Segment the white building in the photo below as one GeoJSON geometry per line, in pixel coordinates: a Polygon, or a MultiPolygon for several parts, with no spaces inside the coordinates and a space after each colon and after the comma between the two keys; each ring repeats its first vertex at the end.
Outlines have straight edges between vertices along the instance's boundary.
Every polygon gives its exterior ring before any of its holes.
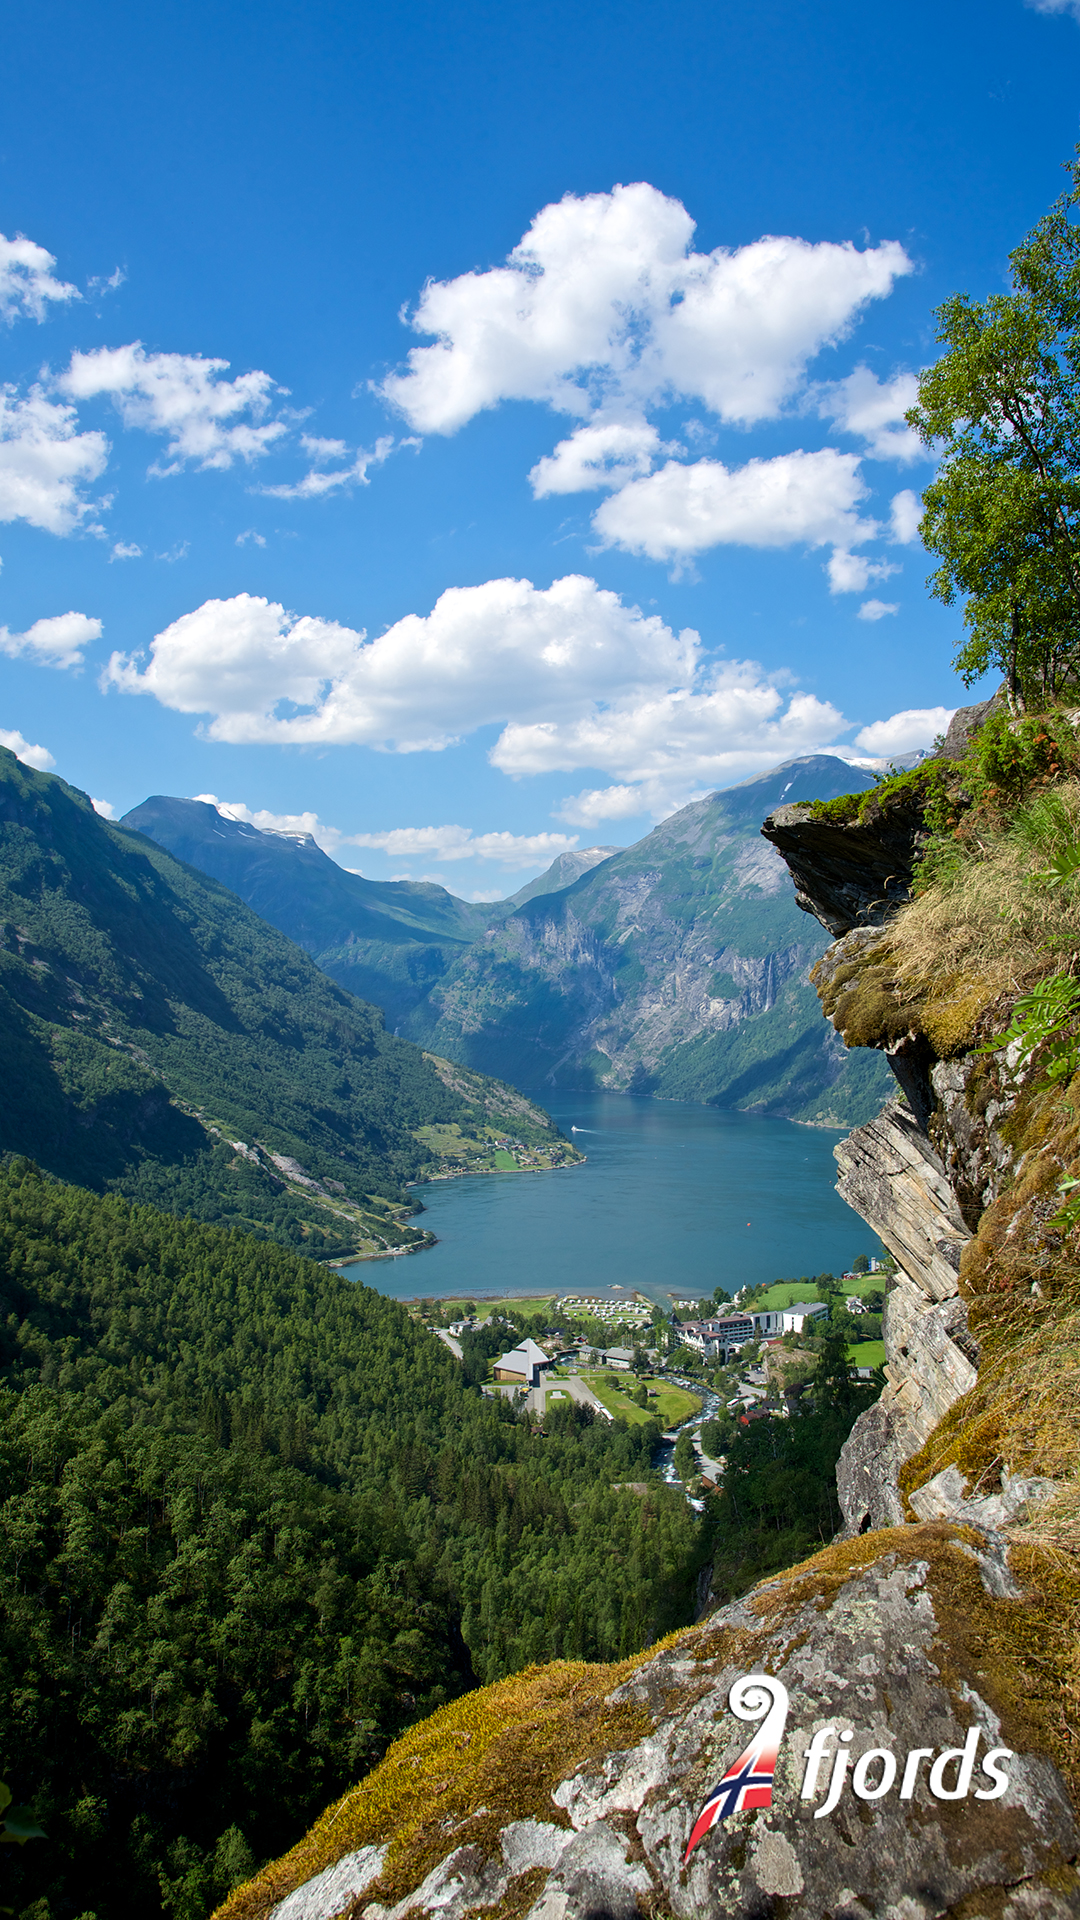
{"type": "Polygon", "coordinates": [[[792,1306],[784,1311],[782,1316],[784,1333],[792,1332],[801,1334],[805,1329],[817,1316],[828,1314],[828,1306],[823,1302],[795,1302],[792,1306]]]}

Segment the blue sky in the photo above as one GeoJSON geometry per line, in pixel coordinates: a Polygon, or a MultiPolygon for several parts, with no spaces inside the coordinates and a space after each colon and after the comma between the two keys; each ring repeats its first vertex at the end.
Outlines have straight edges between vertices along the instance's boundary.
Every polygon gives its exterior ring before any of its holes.
{"type": "Polygon", "coordinates": [[[265,824],[312,823],[340,862],[369,874],[435,878],[467,897],[507,894],[567,845],[627,844],[688,798],[820,745],[871,755],[923,745],[965,693],[950,668],[961,617],[929,601],[914,519],[930,469],[901,424],[914,373],[934,357],[932,308],[955,288],[980,297],[1003,286],[1009,250],[1061,189],[1080,118],[1080,5],[994,0],[875,9],[855,0],[765,4],[421,5],[49,5],[8,18],[0,211],[5,402],[0,431],[0,732],[120,813],[154,792],[215,795],[265,824]]]}

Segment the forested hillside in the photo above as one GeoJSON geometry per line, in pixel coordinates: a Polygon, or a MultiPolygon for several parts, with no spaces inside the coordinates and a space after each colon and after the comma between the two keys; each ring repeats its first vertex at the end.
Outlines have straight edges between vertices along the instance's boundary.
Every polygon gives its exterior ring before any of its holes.
{"type": "Polygon", "coordinates": [[[619,1657],[689,1617],[701,1545],[694,1513],[648,1471],[654,1429],[596,1425],[568,1403],[541,1437],[465,1383],[458,1362],[398,1304],[280,1248],[51,1181],[20,1159],[0,1170],[0,1708],[6,1777],[47,1828],[48,1845],[5,1850],[2,1902],[58,1920],[81,1916],[198,1919],[252,1863],[291,1844],[317,1809],[355,1779],[399,1730],[463,1687],[554,1656],[619,1657]],[[644,1498],[614,1483],[647,1483],[644,1498]]]}
{"type": "Polygon", "coordinates": [[[87,797],[55,777],[33,772],[0,748],[0,1034],[7,1074],[0,1114],[0,1149],[29,1153],[58,1175],[205,1219],[231,1222],[318,1255],[422,1243],[425,1236],[407,1224],[405,1183],[441,1164],[421,1129],[455,1128],[479,1144],[489,1126],[577,1158],[545,1115],[506,1088],[464,1080],[386,1032],[382,1013],[336,985],[300,950],[218,884],[186,867],[149,840],[97,817],[87,797]]]}
{"type": "Polygon", "coordinates": [[[563,880],[571,855],[512,899],[483,909],[456,901],[440,887],[373,883],[345,873],[313,844],[225,820],[205,803],[155,798],[125,819],[230,886],[303,945],[336,980],[376,1000],[399,1031],[444,1056],[522,1086],[603,1087],[784,1115],[804,1121],[848,1125],[867,1119],[886,1095],[888,1074],[880,1060],[849,1057],[823,1024],[807,974],[828,941],[816,922],[797,908],[789,874],[759,832],[762,818],[781,801],[826,799],[875,782],[873,774],[826,754],[799,759],[682,809],[629,849],[589,849],[586,870],[563,880]]]}

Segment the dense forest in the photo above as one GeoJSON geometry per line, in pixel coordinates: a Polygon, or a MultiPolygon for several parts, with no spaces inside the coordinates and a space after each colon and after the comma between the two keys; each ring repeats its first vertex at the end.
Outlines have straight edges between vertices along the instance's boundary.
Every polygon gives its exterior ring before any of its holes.
{"type": "Polygon", "coordinates": [[[277,1853],[407,1725],[451,1694],[537,1659],[620,1656],[685,1620],[708,1540],[694,1512],[648,1470],[656,1429],[597,1423],[567,1404],[538,1432],[469,1385],[451,1354],[398,1304],[278,1246],[59,1183],[21,1157],[0,1170],[0,1683],[4,1778],[46,1827],[48,1844],[4,1849],[0,1902],[40,1920],[167,1915],[198,1920],[254,1859],[277,1853]]]}

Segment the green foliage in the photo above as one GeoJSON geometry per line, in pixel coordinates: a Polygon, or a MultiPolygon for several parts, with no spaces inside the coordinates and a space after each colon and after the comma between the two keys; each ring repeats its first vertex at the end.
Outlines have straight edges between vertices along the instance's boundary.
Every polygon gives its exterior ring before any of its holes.
{"type": "Polygon", "coordinates": [[[0,1814],[4,1815],[0,1823],[0,1844],[24,1845],[28,1840],[46,1837],[32,1809],[11,1804],[13,1797],[6,1783],[0,1780],[0,1814]]]}
{"type": "Polygon", "coordinates": [[[696,1455],[693,1440],[686,1430],[678,1435],[674,1450],[674,1465],[676,1474],[686,1483],[696,1479],[698,1471],[696,1455]]]}
{"type": "Polygon", "coordinates": [[[695,1515],[649,1471],[655,1428],[588,1421],[572,1404],[541,1438],[505,1406],[468,1388],[456,1359],[398,1304],[277,1246],[50,1181],[23,1160],[0,1169],[0,1709],[7,1764],[31,1798],[51,1843],[8,1862],[20,1910],[43,1899],[56,1920],[91,1909],[119,1920],[201,1915],[256,1858],[277,1854],[411,1722],[463,1687],[551,1657],[617,1658],[689,1618],[701,1544],[695,1515]],[[621,1481],[647,1482],[647,1497],[611,1495],[621,1481]]]}
{"type": "Polygon", "coordinates": [[[1080,1052],[1080,1038],[1074,1030],[1080,1006],[1080,979],[1069,973],[1057,973],[1038,982],[1031,992],[1016,1000],[1009,1027],[992,1041],[974,1051],[993,1054],[1008,1046],[1016,1046],[1016,1066],[1027,1067],[1037,1051],[1043,1050],[1043,1085],[1069,1081],[1076,1071],[1080,1052]]]}
{"type": "Polygon", "coordinates": [[[947,605],[962,597],[968,637],[954,663],[969,683],[992,668],[1004,673],[1014,711],[1030,703],[1051,704],[1080,673],[1080,228],[1075,220],[1080,174],[1076,162],[1070,169],[1073,185],[1011,255],[1012,291],[980,303],[955,294],[938,309],[938,338],[946,351],[920,378],[918,403],[906,416],[928,447],[943,451],[935,478],[925,493],[921,538],[941,562],[930,581],[932,592],[947,605]]]}
{"type": "Polygon", "coordinates": [[[794,1563],[829,1542],[842,1522],[836,1494],[835,1469],[839,1452],[859,1412],[876,1396],[878,1388],[853,1387],[849,1405],[825,1403],[786,1418],[769,1418],[737,1426],[728,1450],[721,1490],[707,1503],[714,1534],[713,1593],[722,1601],[736,1596],[757,1580],[794,1563]]]}

